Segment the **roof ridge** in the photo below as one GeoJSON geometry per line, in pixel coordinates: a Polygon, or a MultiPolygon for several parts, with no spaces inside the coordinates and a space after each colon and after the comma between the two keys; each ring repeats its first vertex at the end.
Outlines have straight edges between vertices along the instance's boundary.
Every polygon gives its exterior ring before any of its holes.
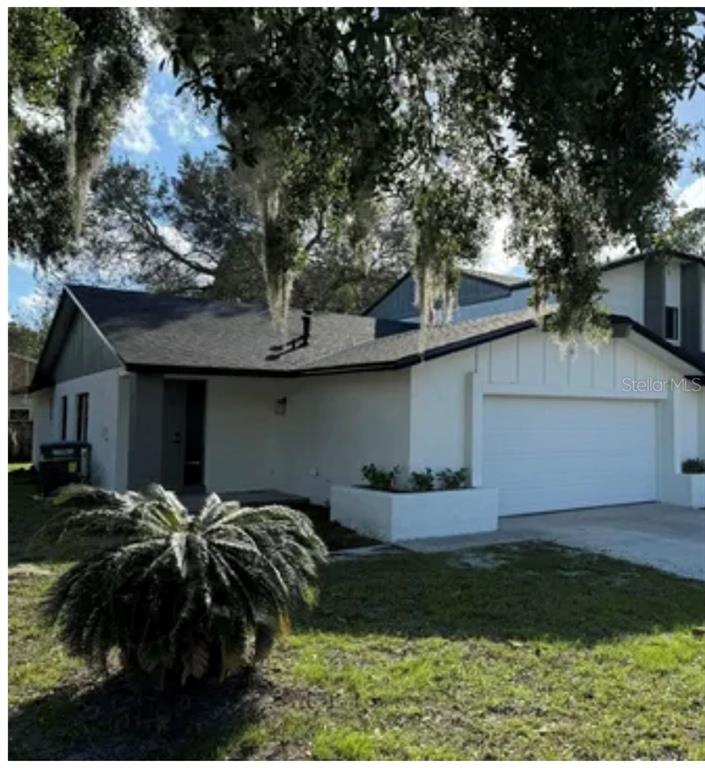
{"type": "MultiPolygon", "coordinates": [[[[164,293],[156,293],[145,290],[132,289],[117,287],[94,286],[89,284],[73,283],[67,282],[63,286],[71,291],[80,290],[86,290],[100,292],[122,293],[137,296],[146,297],[150,299],[158,299],[201,302],[205,303],[222,304],[260,311],[269,311],[268,307],[264,301],[244,301],[240,299],[224,297],[194,296],[164,293]]],[[[313,317],[330,316],[360,319],[370,321],[375,318],[370,318],[359,313],[339,312],[324,309],[320,310],[313,309],[313,317]]],[[[308,310],[304,307],[293,306],[288,309],[290,313],[300,312],[302,313],[308,310]]],[[[379,318],[375,320],[392,323],[401,322],[393,319],[379,318]]]]}
{"type": "MultiPolygon", "coordinates": [[[[413,332],[418,332],[420,340],[424,334],[435,331],[439,332],[443,329],[453,328],[462,330],[486,329],[485,333],[492,333],[496,328],[485,328],[491,324],[495,325],[499,322],[500,328],[508,327],[530,321],[538,321],[554,309],[553,305],[542,310],[538,311],[531,307],[468,319],[461,321],[430,326],[423,330],[417,323],[408,323],[408,330],[375,338],[365,340],[346,348],[325,353],[298,369],[303,373],[312,368],[316,369],[326,360],[353,351],[358,351],[362,348],[384,341],[388,343],[396,337],[413,332]]],[[[429,352],[436,347],[428,347],[429,352]]]]}

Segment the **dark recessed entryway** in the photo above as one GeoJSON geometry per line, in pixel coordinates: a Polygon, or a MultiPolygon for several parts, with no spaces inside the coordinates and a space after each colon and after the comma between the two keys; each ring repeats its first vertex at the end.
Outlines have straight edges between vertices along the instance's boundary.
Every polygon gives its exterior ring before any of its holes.
{"type": "Polygon", "coordinates": [[[164,438],[162,456],[162,476],[164,485],[170,489],[180,491],[191,488],[195,490],[203,487],[204,479],[204,443],[206,382],[201,380],[166,380],[164,384],[164,438]]]}

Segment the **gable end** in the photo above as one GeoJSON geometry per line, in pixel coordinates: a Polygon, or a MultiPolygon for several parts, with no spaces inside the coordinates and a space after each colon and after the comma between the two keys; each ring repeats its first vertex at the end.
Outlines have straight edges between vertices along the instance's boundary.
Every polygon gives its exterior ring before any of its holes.
{"type": "Polygon", "coordinates": [[[122,363],[116,353],[108,344],[72,296],[65,292],[61,298],[39,360],[32,385],[32,389],[37,389],[60,382],[103,371],[120,367],[122,363]]]}

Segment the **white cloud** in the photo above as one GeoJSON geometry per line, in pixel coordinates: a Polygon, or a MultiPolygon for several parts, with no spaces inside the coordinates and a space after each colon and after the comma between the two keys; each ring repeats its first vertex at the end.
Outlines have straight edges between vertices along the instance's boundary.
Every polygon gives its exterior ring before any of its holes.
{"type": "Polygon", "coordinates": [[[158,40],[154,30],[148,26],[144,26],[140,36],[142,46],[148,62],[157,66],[168,57],[167,51],[158,40]]]}
{"type": "Polygon", "coordinates": [[[10,263],[15,267],[27,273],[32,274],[34,273],[36,262],[28,258],[20,256],[15,255],[10,259],[10,263]]]}
{"type": "Polygon", "coordinates": [[[676,202],[680,213],[685,213],[690,210],[696,208],[705,207],[705,177],[699,177],[683,190],[678,196],[676,202]]]}
{"type": "Polygon", "coordinates": [[[16,305],[15,319],[28,326],[37,328],[43,325],[53,312],[55,308],[57,300],[57,295],[38,286],[30,292],[18,298],[16,305]]]}
{"type": "Polygon", "coordinates": [[[121,130],[116,139],[118,145],[129,151],[141,154],[149,154],[157,150],[158,146],[151,131],[151,127],[154,123],[154,118],[150,112],[149,101],[149,86],[145,84],[139,97],[134,99],[129,102],[121,118],[121,130]]]}
{"type": "MultiPolygon", "coordinates": [[[[499,274],[508,274],[522,276],[526,275],[526,269],[520,258],[511,255],[506,251],[505,241],[511,222],[511,215],[506,213],[495,220],[491,233],[486,244],[482,250],[479,265],[480,269],[499,274]]],[[[598,262],[608,262],[626,256],[634,247],[635,243],[633,238],[628,238],[620,241],[616,241],[602,248],[596,257],[598,262]]]]}
{"type": "Polygon", "coordinates": [[[211,136],[212,134],[211,128],[200,120],[195,127],[195,132],[200,138],[205,139],[211,136]]]}
{"type": "Polygon", "coordinates": [[[499,274],[508,274],[515,273],[521,266],[521,261],[507,252],[505,245],[505,240],[511,221],[510,215],[506,213],[495,220],[491,233],[486,244],[481,251],[481,256],[479,265],[481,269],[499,274]]]}
{"type": "Polygon", "coordinates": [[[18,307],[25,311],[33,312],[42,310],[51,304],[51,297],[46,293],[39,289],[34,289],[33,291],[23,296],[18,299],[18,307]]]}
{"type": "Polygon", "coordinates": [[[168,92],[158,93],[154,100],[154,111],[157,118],[163,125],[170,138],[176,142],[183,145],[189,144],[196,137],[202,139],[208,138],[212,133],[210,126],[199,116],[195,103],[186,93],[178,98],[168,92]]]}

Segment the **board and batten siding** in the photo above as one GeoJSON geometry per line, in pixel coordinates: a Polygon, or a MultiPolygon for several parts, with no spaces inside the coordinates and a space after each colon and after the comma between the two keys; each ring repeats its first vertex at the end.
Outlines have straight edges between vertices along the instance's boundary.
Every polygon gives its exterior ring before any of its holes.
{"type": "Polygon", "coordinates": [[[501,298],[465,305],[458,306],[454,311],[453,316],[455,322],[484,317],[490,315],[511,312],[526,309],[529,300],[532,294],[532,289],[528,287],[514,289],[507,295],[501,298]]]}
{"type": "Polygon", "coordinates": [[[66,381],[77,377],[121,367],[121,363],[110,348],[84,316],[78,311],[72,322],[64,343],[53,368],[52,377],[55,382],[66,381]]]}
{"type": "MultiPolygon", "coordinates": [[[[419,311],[416,302],[416,290],[415,281],[412,275],[406,275],[389,294],[385,296],[368,312],[369,316],[388,319],[405,320],[414,320],[418,318],[419,311]]],[[[488,305],[495,304],[496,300],[507,299],[511,300],[511,294],[509,288],[486,280],[463,274],[460,279],[457,300],[458,307],[463,307],[479,303],[488,305]]],[[[486,310],[484,314],[503,310],[486,310]]]]}
{"type": "Polygon", "coordinates": [[[705,269],[701,269],[701,285],[700,289],[701,293],[700,299],[701,319],[701,329],[700,333],[701,343],[701,350],[705,352],[705,269]]]}
{"type": "MultiPolygon", "coordinates": [[[[679,472],[679,463],[689,451],[702,444],[702,430],[696,426],[705,403],[704,393],[633,392],[632,381],[660,381],[681,380],[681,375],[630,339],[614,338],[596,351],[582,345],[574,355],[563,354],[549,335],[536,330],[530,330],[469,350],[422,364],[411,370],[410,467],[416,469],[428,466],[435,470],[450,467],[468,466],[475,486],[486,486],[483,470],[484,457],[483,416],[487,398],[524,398],[540,411],[543,398],[568,399],[574,403],[611,399],[622,402],[647,400],[655,402],[656,482],[658,490],[662,479],[679,472]]],[[[546,424],[550,422],[551,413],[545,413],[546,424]]],[[[507,472],[513,471],[508,462],[507,472]]]]}
{"type": "MultiPolygon", "coordinates": [[[[621,489],[626,498],[643,490],[644,497],[661,486],[661,478],[678,473],[681,460],[703,445],[705,393],[630,392],[630,381],[666,381],[681,375],[630,338],[614,338],[596,352],[584,345],[575,355],[564,355],[548,334],[531,330],[399,371],[364,373],[285,380],[212,377],[207,382],[205,479],[207,488],[218,491],[275,488],[308,497],[317,503],[328,500],[330,485],[353,485],[361,482],[360,468],[369,461],[387,469],[400,464],[403,477],[413,470],[471,467],[474,485],[488,487],[482,474],[486,442],[483,436],[483,410],[489,397],[501,408],[502,399],[518,398],[548,424],[561,409],[579,409],[589,425],[592,412],[603,431],[609,429],[610,413],[619,414],[619,425],[638,424],[643,433],[644,455],[636,460],[655,474],[653,484],[637,480],[621,489]],[[285,413],[277,413],[277,402],[286,397],[285,413]]],[[[624,461],[624,470],[636,474],[635,461],[624,461]]]]}

